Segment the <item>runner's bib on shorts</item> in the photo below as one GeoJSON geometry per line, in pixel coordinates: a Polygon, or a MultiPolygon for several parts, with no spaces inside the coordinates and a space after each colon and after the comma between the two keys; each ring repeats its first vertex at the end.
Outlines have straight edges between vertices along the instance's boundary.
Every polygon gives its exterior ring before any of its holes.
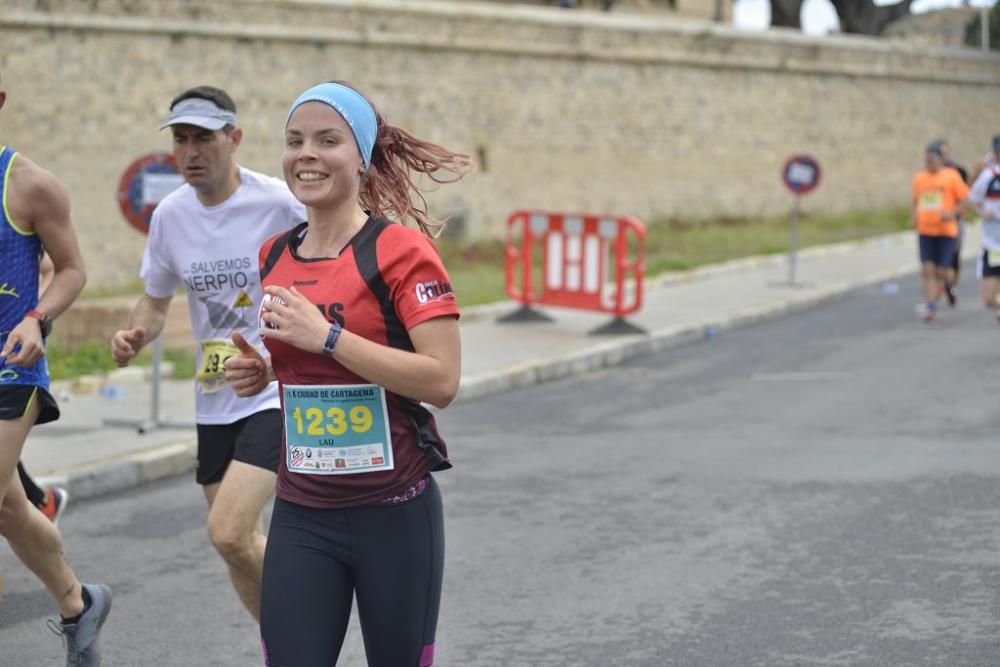
{"type": "Polygon", "coordinates": [[[1000,267],[1000,252],[989,250],[987,253],[987,265],[991,268],[995,268],[1000,267]]]}
{"type": "Polygon", "coordinates": [[[239,349],[228,339],[206,339],[201,341],[201,349],[202,353],[201,361],[195,377],[205,394],[211,394],[219,391],[229,385],[224,376],[225,371],[224,364],[227,359],[240,354],[239,349]]]}
{"type": "Polygon", "coordinates": [[[283,385],[283,408],[286,464],[288,471],[293,473],[326,475],[366,473],[393,469],[392,447],[385,391],[381,386],[369,384],[355,385],[283,385]]]}

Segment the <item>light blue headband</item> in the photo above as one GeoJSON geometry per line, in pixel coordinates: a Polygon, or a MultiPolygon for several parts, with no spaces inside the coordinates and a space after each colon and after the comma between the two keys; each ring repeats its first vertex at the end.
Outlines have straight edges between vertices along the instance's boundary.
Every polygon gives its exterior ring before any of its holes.
{"type": "Polygon", "coordinates": [[[364,97],[352,88],[341,84],[328,82],[316,85],[301,93],[291,106],[286,119],[286,129],[293,111],[306,102],[317,101],[326,104],[339,113],[352,130],[366,169],[369,167],[377,132],[377,123],[374,109],[364,97]]]}

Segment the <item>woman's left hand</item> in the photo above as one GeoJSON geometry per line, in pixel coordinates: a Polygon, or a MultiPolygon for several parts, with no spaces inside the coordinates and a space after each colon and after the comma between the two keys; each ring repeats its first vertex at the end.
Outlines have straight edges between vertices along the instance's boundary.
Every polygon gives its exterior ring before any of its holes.
{"type": "Polygon", "coordinates": [[[326,338],[331,326],[317,307],[307,299],[294,287],[288,289],[276,286],[269,286],[263,291],[272,298],[264,302],[261,318],[269,326],[260,332],[266,337],[285,343],[307,352],[322,353],[326,338]]]}

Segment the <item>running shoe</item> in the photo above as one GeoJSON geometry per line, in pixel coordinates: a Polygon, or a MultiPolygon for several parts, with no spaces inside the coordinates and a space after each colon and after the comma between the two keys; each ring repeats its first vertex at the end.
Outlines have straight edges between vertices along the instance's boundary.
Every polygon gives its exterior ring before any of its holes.
{"type": "Polygon", "coordinates": [[[53,524],[57,524],[58,520],[68,504],[69,495],[66,489],[58,486],[48,486],[43,489],[45,495],[45,499],[44,503],[39,509],[53,524]]]}
{"type": "Polygon", "coordinates": [[[76,623],[48,621],[48,627],[56,634],[62,637],[67,651],[66,667],[98,667],[101,663],[101,655],[98,636],[112,605],[112,592],[106,585],[96,585],[80,584],[90,595],[91,603],[76,623]]]}
{"type": "Polygon", "coordinates": [[[937,314],[937,304],[932,302],[927,303],[921,303],[916,306],[916,312],[924,321],[929,323],[935,321],[937,314]]]}
{"type": "Polygon", "coordinates": [[[944,292],[950,307],[954,308],[957,306],[958,296],[957,288],[953,285],[946,283],[944,292]]]}

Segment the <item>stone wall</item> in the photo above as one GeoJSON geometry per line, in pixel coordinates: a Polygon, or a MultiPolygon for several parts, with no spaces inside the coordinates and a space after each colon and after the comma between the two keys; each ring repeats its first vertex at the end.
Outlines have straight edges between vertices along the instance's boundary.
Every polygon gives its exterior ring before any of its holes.
{"type": "MultiPolygon", "coordinates": [[[[705,21],[715,20],[717,11],[721,10],[721,21],[732,21],[733,0],[721,0],[721,4],[715,0],[613,0],[611,12],[651,13],[705,21]]],[[[550,7],[559,6],[560,0],[489,0],[508,7],[513,4],[525,4],[550,7]]],[[[573,8],[594,9],[603,9],[607,6],[603,0],[571,0],[573,8]]],[[[460,2],[479,1],[477,0],[454,0],[460,2]]]]}
{"type": "Polygon", "coordinates": [[[792,32],[747,33],[707,23],[534,7],[405,0],[5,0],[0,17],[0,68],[9,98],[0,116],[0,138],[57,173],[70,190],[93,286],[119,285],[135,278],[145,238],[125,224],[114,199],[118,181],[130,161],[150,151],[170,149],[169,135],[156,131],[171,98],[185,88],[207,82],[228,89],[237,101],[246,137],[239,156],[243,165],[277,175],[280,169],[281,127],[289,102],[307,85],[333,77],[357,83],[392,121],[421,136],[469,153],[480,164],[477,176],[429,197],[435,213],[466,210],[472,236],[499,236],[508,213],[523,206],[693,219],[782,213],[791,203],[779,182],[780,164],[788,154],[805,150],[818,156],[825,170],[823,186],[806,200],[806,209],[839,211],[906,204],[910,175],[921,165],[924,142],[937,135],[949,136],[958,157],[968,163],[984,152],[989,137],[1000,130],[995,115],[976,111],[1000,108],[1000,58],[969,50],[931,50],[852,37],[811,38],[792,32]]]}

